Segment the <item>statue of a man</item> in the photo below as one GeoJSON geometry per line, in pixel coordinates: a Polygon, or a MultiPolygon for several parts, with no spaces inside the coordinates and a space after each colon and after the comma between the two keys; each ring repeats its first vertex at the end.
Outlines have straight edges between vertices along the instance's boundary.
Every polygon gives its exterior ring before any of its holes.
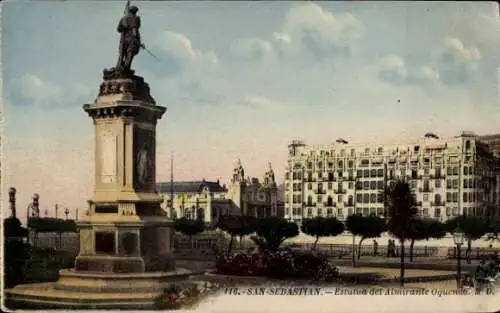
{"type": "Polygon", "coordinates": [[[131,64],[133,59],[138,53],[142,45],[139,31],[140,25],[140,17],[137,15],[138,9],[136,6],[129,6],[125,15],[121,19],[118,25],[117,30],[121,35],[119,53],[119,57],[117,65],[117,69],[122,70],[130,70],[131,64]]]}

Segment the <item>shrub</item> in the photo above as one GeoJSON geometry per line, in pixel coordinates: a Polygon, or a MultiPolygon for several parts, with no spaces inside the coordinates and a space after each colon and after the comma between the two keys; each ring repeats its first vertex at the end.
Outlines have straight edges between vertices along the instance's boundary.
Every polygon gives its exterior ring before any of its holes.
{"type": "Polygon", "coordinates": [[[176,285],[172,284],[165,288],[160,296],[155,299],[155,308],[158,310],[168,310],[191,309],[203,298],[208,295],[212,294],[217,291],[220,287],[219,285],[208,282],[192,282],[176,285]]]}
{"type": "Polygon", "coordinates": [[[5,237],[16,238],[27,237],[28,235],[28,231],[27,229],[22,227],[20,221],[15,217],[11,217],[4,219],[3,223],[4,229],[4,235],[5,237]]]}
{"type": "Polygon", "coordinates": [[[261,251],[277,251],[283,242],[287,239],[295,237],[299,234],[299,230],[297,224],[288,221],[283,218],[272,216],[273,217],[261,218],[255,222],[255,229],[258,236],[252,236],[251,238],[261,251]]]}
{"type": "Polygon", "coordinates": [[[217,273],[226,275],[245,276],[260,276],[279,279],[292,278],[298,278],[320,280],[330,280],[336,277],[339,271],[334,267],[330,266],[326,257],[320,254],[309,252],[296,252],[284,249],[274,251],[267,251],[256,253],[245,252],[243,253],[236,253],[231,255],[219,256],[216,263],[217,273]]]}
{"type": "Polygon", "coordinates": [[[16,285],[24,282],[24,273],[23,268],[26,262],[30,258],[29,251],[29,245],[22,242],[18,240],[4,240],[4,288],[10,288],[16,285]]]}

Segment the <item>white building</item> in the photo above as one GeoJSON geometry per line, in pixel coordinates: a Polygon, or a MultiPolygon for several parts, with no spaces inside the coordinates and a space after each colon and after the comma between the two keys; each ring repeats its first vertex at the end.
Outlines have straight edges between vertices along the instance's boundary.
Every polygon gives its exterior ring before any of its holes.
{"type": "Polygon", "coordinates": [[[157,184],[157,191],[162,195],[164,200],[162,206],[171,218],[176,218],[185,217],[195,219],[201,219],[209,223],[217,220],[220,215],[228,214],[230,207],[230,200],[226,199],[227,191],[226,187],[220,185],[219,181],[215,182],[205,181],[204,179],[200,181],[191,181],[173,182],[173,184],[169,182],[162,182],[157,184]]]}
{"type": "Polygon", "coordinates": [[[195,219],[199,218],[210,224],[216,223],[221,215],[229,214],[236,215],[251,215],[259,217],[284,214],[283,206],[279,196],[279,190],[276,183],[273,170],[270,164],[262,182],[255,178],[245,177],[245,170],[238,159],[228,187],[219,183],[204,180],[198,181],[176,182],[161,182],[157,184],[157,190],[164,198],[162,205],[163,209],[173,218],[186,217],[195,219]]]}
{"type": "Polygon", "coordinates": [[[423,138],[412,143],[388,145],[366,144],[352,144],[342,139],[337,140],[335,144],[310,147],[299,141],[293,141],[289,146],[289,154],[285,180],[285,217],[295,221],[316,216],[334,216],[342,220],[354,213],[382,215],[384,210],[382,201],[381,192],[389,182],[399,178],[404,178],[408,180],[417,198],[419,215],[434,218],[443,221],[462,214],[499,217],[498,175],[499,159],[491,154],[486,146],[472,133],[465,132],[461,135],[453,138],[441,139],[430,133],[423,138]]]}

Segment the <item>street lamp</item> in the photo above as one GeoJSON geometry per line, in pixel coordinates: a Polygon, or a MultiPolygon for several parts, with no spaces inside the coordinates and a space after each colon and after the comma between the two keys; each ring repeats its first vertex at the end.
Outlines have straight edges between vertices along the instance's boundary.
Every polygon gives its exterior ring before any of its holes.
{"type": "Polygon", "coordinates": [[[457,289],[460,289],[461,285],[461,247],[465,240],[465,238],[464,234],[461,229],[457,227],[453,234],[453,240],[457,248],[457,279],[456,277],[457,283],[457,289]]]}

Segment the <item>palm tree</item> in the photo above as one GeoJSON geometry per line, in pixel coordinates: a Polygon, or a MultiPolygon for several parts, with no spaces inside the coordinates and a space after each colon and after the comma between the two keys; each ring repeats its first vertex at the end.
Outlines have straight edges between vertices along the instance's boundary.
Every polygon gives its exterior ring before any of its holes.
{"type": "Polygon", "coordinates": [[[400,274],[400,283],[402,288],[404,285],[404,274],[405,270],[404,263],[404,241],[409,239],[412,229],[412,221],[416,215],[417,211],[416,207],[417,205],[416,199],[409,184],[404,180],[399,180],[387,186],[383,192],[384,205],[386,222],[387,229],[392,235],[399,239],[401,248],[400,257],[401,255],[400,274]]]}

